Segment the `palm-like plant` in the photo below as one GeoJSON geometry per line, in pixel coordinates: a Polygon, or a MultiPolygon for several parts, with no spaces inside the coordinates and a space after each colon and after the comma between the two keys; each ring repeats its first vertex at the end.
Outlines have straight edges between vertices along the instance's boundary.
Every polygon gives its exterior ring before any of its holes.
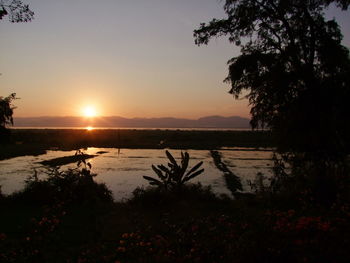
{"type": "Polygon", "coordinates": [[[182,187],[184,183],[196,177],[205,171],[203,169],[197,170],[202,166],[203,162],[202,161],[193,166],[190,170],[186,172],[187,168],[188,168],[190,156],[187,152],[181,152],[181,164],[178,164],[175,159],[170,152],[166,150],[166,155],[169,160],[168,167],[161,165],[152,165],[153,170],[159,178],[160,180],[152,177],[146,176],[142,177],[148,181],[150,185],[155,185],[164,189],[169,190],[182,187]]]}

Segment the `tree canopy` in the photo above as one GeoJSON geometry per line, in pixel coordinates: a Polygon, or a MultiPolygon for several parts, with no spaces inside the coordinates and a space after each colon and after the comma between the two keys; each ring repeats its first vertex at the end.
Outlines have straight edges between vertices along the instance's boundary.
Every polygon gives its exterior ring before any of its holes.
{"type": "Polygon", "coordinates": [[[18,0],[1,0],[0,3],[0,21],[3,17],[8,16],[9,20],[14,23],[17,22],[27,22],[31,21],[34,17],[34,13],[31,9],[30,11],[29,5],[24,4],[22,1],[18,0]]]}
{"type": "Polygon", "coordinates": [[[4,129],[9,125],[13,125],[13,116],[12,118],[13,113],[13,109],[15,108],[12,104],[13,100],[17,99],[16,98],[16,94],[14,93],[9,96],[4,98],[0,96],[0,129],[4,129]]]}
{"type": "MultiPolygon", "coordinates": [[[[17,22],[27,22],[31,21],[34,17],[34,11],[30,10],[28,5],[23,4],[23,2],[19,0],[0,0],[0,21],[6,16],[8,16],[10,22],[14,23],[17,22]]],[[[13,93],[5,98],[0,95],[0,136],[3,137],[7,133],[6,128],[9,125],[13,125],[13,111],[15,107],[12,105],[12,101],[16,99],[16,95],[17,94],[13,93]]],[[[0,141],[4,139],[5,138],[0,138],[0,141]]]]}
{"type": "Polygon", "coordinates": [[[214,19],[208,23],[202,23],[198,29],[194,31],[196,45],[208,44],[209,40],[214,37],[228,36],[229,41],[241,48],[241,55],[228,61],[229,73],[225,81],[231,84],[230,92],[237,99],[244,90],[248,92],[246,96],[252,106],[251,111],[252,119],[251,123],[253,128],[268,127],[275,133],[280,149],[287,151],[321,151],[330,154],[348,151],[350,127],[348,121],[347,108],[350,98],[350,65],[349,50],[341,44],[342,37],[340,29],[335,19],[326,20],[324,12],[331,4],[346,11],[350,4],[348,0],[227,0],[223,7],[228,18],[220,19],[214,19]]]}

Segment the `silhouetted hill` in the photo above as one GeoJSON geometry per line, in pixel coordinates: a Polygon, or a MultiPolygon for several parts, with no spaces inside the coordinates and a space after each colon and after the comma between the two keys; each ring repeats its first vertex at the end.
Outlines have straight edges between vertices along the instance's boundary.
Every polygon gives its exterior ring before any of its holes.
{"type": "Polygon", "coordinates": [[[118,127],[141,128],[249,128],[249,119],[236,116],[229,117],[213,116],[203,117],[195,120],[169,117],[161,118],[126,118],[118,116],[111,116],[109,117],[97,117],[93,118],[75,117],[19,117],[14,119],[14,127],[84,127],[88,126],[99,127],[118,127]]]}
{"type": "Polygon", "coordinates": [[[196,122],[199,128],[200,127],[226,127],[245,128],[249,128],[249,119],[236,116],[229,117],[215,116],[209,116],[207,117],[203,117],[197,120],[196,122]]]}

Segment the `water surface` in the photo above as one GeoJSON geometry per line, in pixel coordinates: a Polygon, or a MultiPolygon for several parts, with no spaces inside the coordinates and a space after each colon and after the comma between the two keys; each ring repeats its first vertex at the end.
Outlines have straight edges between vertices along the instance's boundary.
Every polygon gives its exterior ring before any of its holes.
{"type": "MultiPolygon", "coordinates": [[[[136,187],[148,185],[147,181],[143,179],[142,175],[156,176],[151,168],[151,164],[162,164],[166,165],[168,160],[165,155],[165,151],[157,149],[126,149],[104,148],[86,148],[83,152],[97,157],[88,160],[92,166],[92,172],[98,175],[94,178],[98,182],[104,182],[113,193],[115,200],[121,200],[130,197],[132,192],[136,187]]],[[[48,168],[39,163],[45,160],[49,160],[54,158],[74,155],[76,151],[48,151],[47,153],[37,156],[28,156],[18,157],[0,161],[0,183],[3,193],[8,194],[23,188],[25,179],[34,174],[34,170],[43,177],[48,172],[48,168]]],[[[247,180],[253,180],[258,172],[260,172],[267,176],[271,175],[271,168],[272,163],[270,150],[258,150],[246,148],[226,148],[219,151],[222,155],[222,159],[235,174],[240,177],[245,191],[251,190],[248,184],[247,180]]],[[[192,182],[200,182],[204,185],[210,185],[215,193],[231,195],[226,188],[222,174],[215,166],[209,150],[187,150],[191,157],[189,166],[191,167],[200,161],[203,161],[204,173],[192,180],[192,182]]],[[[170,150],[174,157],[180,158],[181,150],[170,150]]],[[[61,166],[60,169],[75,168],[77,164],[73,163],[67,165],[61,166]]]]}

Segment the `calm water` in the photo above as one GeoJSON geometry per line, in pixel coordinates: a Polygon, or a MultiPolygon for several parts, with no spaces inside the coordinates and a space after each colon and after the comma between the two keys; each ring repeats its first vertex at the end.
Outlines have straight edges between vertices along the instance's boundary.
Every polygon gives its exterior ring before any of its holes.
{"type": "MultiPolygon", "coordinates": [[[[96,181],[106,183],[110,190],[112,190],[115,200],[120,200],[130,197],[133,190],[139,186],[148,186],[147,182],[142,177],[143,175],[154,176],[151,166],[153,164],[166,164],[167,160],[164,150],[144,149],[121,149],[121,150],[110,148],[87,148],[84,153],[96,155],[98,156],[89,160],[92,165],[92,172],[98,174],[95,178],[96,181]],[[99,154],[97,153],[104,150],[106,153],[99,154]]],[[[37,156],[26,156],[0,161],[0,183],[3,193],[8,194],[23,188],[25,179],[36,171],[41,175],[45,175],[47,168],[40,164],[39,162],[59,157],[74,155],[76,151],[49,151],[45,154],[37,156]]],[[[271,169],[272,163],[271,159],[272,153],[268,150],[261,151],[252,149],[232,148],[226,148],[219,151],[223,155],[223,160],[232,171],[234,173],[241,178],[245,191],[251,191],[246,180],[253,180],[258,172],[260,172],[267,176],[271,176],[271,169]]],[[[215,166],[209,151],[205,150],[189,150],[190,158],[190,167],[194,165],[200,161],[204,162],[203,167],[206,171],[193,180],[193,182],[200,182],[204,185],[211,185],[214,192],[220,194],[231,194],[226,188],[222,174],[215,166]]],[[[176,158],[180,158],[180,150],[169,150],[176,158]]],[[[72,163],[61,167],[60,169],[75,168],[76,164],[72,163]]]]}
{"type": "Polygon", "coordinates": [[[83,127],[29,127],[12,126],[14,127],[10,127],[10,129],[17,129],[21,130],[30,129],[51,129],[55,130],[60,129],[72,129],[77,130],[75,129],[81,130],[79,129],[88,130],[102,130],[106,129],[111,130],[182,130],[189,131],[193,130],[200,131],[206,131],[208,130],[213,131],[218,130],[223,131],[227,130],[228,131],[250,131],[253,129],[249,128],[219,128],[215,127],[199,128],[160,128],[154,127],[156,128],[146,127],[95,127],[91,126],[83,127]]]}

